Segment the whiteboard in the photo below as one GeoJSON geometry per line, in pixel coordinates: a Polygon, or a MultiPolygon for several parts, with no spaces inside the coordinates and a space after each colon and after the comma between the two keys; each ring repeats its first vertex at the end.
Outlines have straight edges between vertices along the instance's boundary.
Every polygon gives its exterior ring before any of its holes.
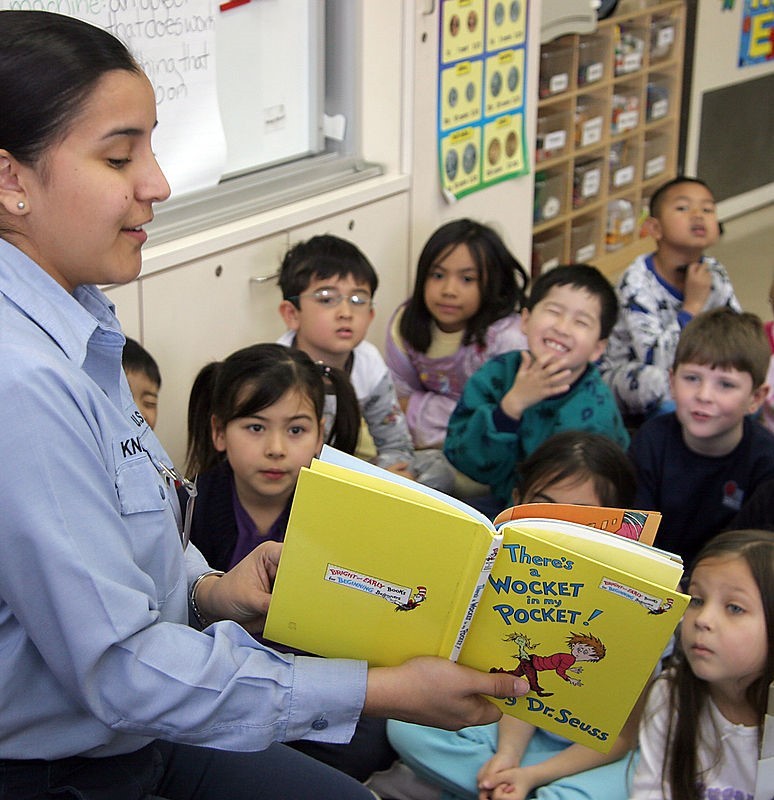
{"type": "Polygon", "coordinates": [[[0,0],[0,9],[43,10],[75,16],[109,30],[125,42],[145,70],[156,92],[159,125],[154,135],[154,148],[176,197],[216,185],[223,177],[246,173],[322,151],[324,144],[322,129],[324,80],[324,0],[240,0],[219,4],[211,0],[0,0]]]}

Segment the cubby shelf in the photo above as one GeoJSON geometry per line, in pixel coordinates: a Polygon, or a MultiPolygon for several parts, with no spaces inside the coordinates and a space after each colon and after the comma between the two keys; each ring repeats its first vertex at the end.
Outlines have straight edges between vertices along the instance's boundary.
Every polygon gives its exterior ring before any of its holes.
{"type": "Polygon", "coordinates": [[[640,235],[641,221],[647,214],[649,196],[656,187],[676,174],[685,25],[685,0],[622,0],[614,16],[600,21],[594,33],[561,37],[541,47],[535,164],[535,207],[533,223],[533,276],[562,262],[591,262],[613,278],[639,254],[653,247],[653,241],[640,235]]]}

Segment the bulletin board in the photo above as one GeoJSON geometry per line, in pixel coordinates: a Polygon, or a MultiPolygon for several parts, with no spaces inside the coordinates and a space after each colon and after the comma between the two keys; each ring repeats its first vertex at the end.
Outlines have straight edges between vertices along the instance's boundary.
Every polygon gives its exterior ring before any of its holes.
{"type": "Polygon", "coordinates": [[[440,176],[443,195],[450,201],[498,182],[527,173],[529,168],[525,139],[525,111],[527,0],[443,0],[440,15],[438,90],[438,143],[440,176]]]}
{"type": "Polygon", "coordinates": [[[154,135],[154,150],[176,197],[217,185],[224,178],[322,151],[324,142],[322,130],[324,26],[323,7],[319,0],[227,0],[221,4],[207,0],[0,0],[0,9],[43,10],[75,16],[112,32],[126,43],[152,82],[156,96],[159,124],[154,135]]]}

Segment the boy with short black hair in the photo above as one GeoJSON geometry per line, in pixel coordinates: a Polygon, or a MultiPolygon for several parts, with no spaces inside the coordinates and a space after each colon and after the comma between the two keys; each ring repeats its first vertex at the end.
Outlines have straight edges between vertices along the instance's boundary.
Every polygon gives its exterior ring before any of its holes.
{"type": "Polygon", "coordinates": [[[625,270],[616,287],[621,307],[619,318],[611,334],[599,368],[605,381],[611,387],[624,416],[632,424],[639,424],[647,417],[674,409],[669,384],[669,374],[680,334],[691,319],[702,311],[724,306],[741,310],[725,267],[703,252],[718,240],[720,233],[714,198],[708,186],[698,178],[679,176],[660,186],[651,197],[647,226],[658,247],[655,252],[640,256],[625,270]]]}
{"type": "MultiPolygon", "coordinates": [[[[399,405],[394,386],[384,359],[375,346],[364,340],[373,317],[373,296],[378,285],[377,274],[365,255],[352,243],[335,236],[321,235],[295,245],[284,256],[278,280],[284,297],[278,309],[289,330],[278,341],[282,344],[303,350],[314,360],[343,370],[349,374],[359,402],[363,419],[376,448],[375,464],[443,491],[451,491],[454,479],[453,472],[438,450],[426,450],[415,453],[406,420],[399,405]]],[[[334,397],[326,396],[326,418],[332,418],[334,397]]]]}
{"type": "Polygon", "coordinates": [[[510,505],[517,476],[515,467],[544,441],[557,432],[572,429],[592,431],[607,435],[623,447],[628,446],[629,438],[611,392],[603,383],[593,362],[600,356],[617,315],[617,300],[611,284],[596,268],[586,265],[570,265],[557,267],[541,275],[534,284],[522,312],[522,330],[527,336],[529,350],[508,352],[491,359],[472,375],[450,420],[444,452],[454,466],[473,479],[490,486],[499,509],[510,505]]]}
{"type": "Polygon", "coordinates": [[[635,507],[660,510],[663,514],[656,541],[657,546],[681,555],[688,569],[703,543],[725,528],[759,484],[774,473],[774,436],[751,417],[759,408],[769,390],[765,383],[770,353],[762,322],[756,315],[719,308],[698,315],[686,327],[678,344],[670,380],[676,411],[652,418],[641,427],[629,450],[637,469],[638,485],[635,507]]]}
{"type": "Polygon", "coordinates": [[[149,352],[136,341],[127,336],[122,355],[122,364],[131,391],[136,404],[151,429],[155,428],[157,419],[159,394],[162,382],[159,368],[156,362],[149,352]]]}

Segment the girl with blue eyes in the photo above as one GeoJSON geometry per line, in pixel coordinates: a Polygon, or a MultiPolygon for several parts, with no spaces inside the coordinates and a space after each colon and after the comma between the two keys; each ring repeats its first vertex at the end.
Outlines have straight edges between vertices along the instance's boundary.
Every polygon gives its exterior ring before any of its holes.
{"type": "Polygon", "coordinates": [[[395,313],[388,328],[386,358],[417,449],[442,448],[445,439],[448,421],[468,378],[486,361],[497,354],[526,347],[526,340],[521,331],[518,313],[523,303],[528,276],[494,229],[470,219],[459,219],[443,224],[428,240],[419,258],[413,295],[395,313]]]}
{"type": "MultiPolygon", "coordinates": [[[[710,540],[696,558],[688,589],[691,600],[680,627],[680,651],[673,665],[652,684],[640,729],[640,758],[630,795],[633,800],[698,800],[715,797],[752,798],[755,791],[757,763],[770,683],[774,677],[771,643],[774,632],[774,539],[769,531],[745,530],[722,533],[710,540]]],[[[764,786],[766,797],[771,795],[771,786],[764,786]]]]}

